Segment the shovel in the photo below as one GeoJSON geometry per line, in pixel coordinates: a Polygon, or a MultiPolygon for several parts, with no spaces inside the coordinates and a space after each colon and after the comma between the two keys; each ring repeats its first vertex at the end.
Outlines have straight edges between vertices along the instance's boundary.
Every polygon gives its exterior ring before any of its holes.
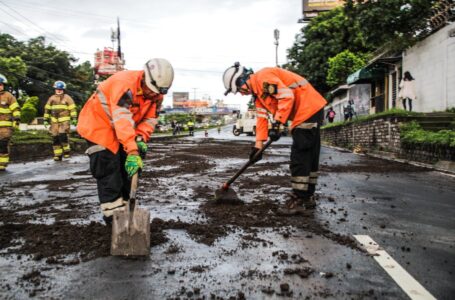
{"type": "Polygon", "coordinates": [[[248,162],[243,165],[241,169],[226,182],[222,186],[221,188],[215,191],[215,201],[218,203],[234,204],[238,204],[243,203],[238,197],[236,193],[230,186],[248,167],[252,165],[257,158],[272,144],[272,140],[269,139],[265,145],[258,151],[255,154],[252,158],[248,160],[248,162]]]}
{"type": "Polygon", "coordinates": [[[150,254],[150,212],[145,209],[137,207],[136,193],[138,184],[138,175],[137,173],[132,176],[131,185],[130,198],[124,210],[120,210],[114,211],[112,229],[111,255],[124,256],[145,256],[150,254]]]}

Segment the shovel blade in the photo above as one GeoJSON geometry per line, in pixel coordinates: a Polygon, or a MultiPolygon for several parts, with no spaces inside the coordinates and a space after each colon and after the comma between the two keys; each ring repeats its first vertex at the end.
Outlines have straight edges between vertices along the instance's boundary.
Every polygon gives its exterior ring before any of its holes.
{"type": "Polygon", "coordinates": [[[218,204],[227,204],[234,205],[243,204],[244,202],[240,199],[239,198],[237,194],[233,189],[230,188],[226,189],[222,188],[215,191],[215,202],[218,204]]]}
{"type": "Polygon", "coordinates": [[[112,228],[111,255],[120,256],[147,256],[150,252],[150,212],[145,209],[135,208],[133,216],[130,221],[130,213],[128,210],[114,211],[112,228]]]}

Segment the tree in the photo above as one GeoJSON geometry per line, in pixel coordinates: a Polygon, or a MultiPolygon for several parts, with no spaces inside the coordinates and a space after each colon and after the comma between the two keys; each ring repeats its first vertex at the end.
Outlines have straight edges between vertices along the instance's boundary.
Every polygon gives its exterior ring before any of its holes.
{"type": "MultiPolygon", "coordinates": [[[[53,45],[46,43],[46,39],[42,36],[28,40],[27,42],[20,42],[10,35],[6,34],[0,34],[0,56],[9,59],[15,57],[19,57],[25,64],[27,68],[26,74],[21,74],[22,78],[18,83],[19,88],[24,91],[29,95],[38,96],[41,101],[37,111],[41,114],[44,106],[49,96],[53,94],[54,90],[52,86],[55,81],[60,80],[64,81],[67,85],[67,93],[70,94],[78,105],[82,105],[95,89],[93,74],[93,69],[88,61],[81,64],[77,64],[77,59],[67,52],[60,50],[53,45]]],[[[20,76],[15,73],[19,79],[20,76]]]]}
{"type": "Polygon", "coordinates": [[[333,57],[329,58],[328,63],[329,67],[327,77],[327,84],[331,86],[335,86],[346,82],[346,78],[352,73],[364,66],[366,62],[366,56],[362,54],[357,55],[348,50],[347,49],[333,57]]]}
{"type": "Polygon", "coordinates": [[[296,37],[294,44],[288,51],[288,63],[284,67],[304,76],[322,93],[327,92],[332,86],[327,80],[328,76],[329,58],[335,57],[338,53],[348,50],[354,53],[370,53],[378,49],[400,51],[413,44],[426,33],[428,26],[428,18],[431,14],[431,9],[437,4],[437,0],[347,0],[344,6],[322,14],[311,20],[309,24],[301,29],[300,33],[296,37]]]}
{"type": "Polygon", "coordinates": [[[312,83],[319,92],[324,93],[328,91],[330,87],[326,82],[328,67],[328,59],[347,49],[355,53],[360,52],[368,52],[372,50],[372,47],[368,47],[359,28],[359,24],[355,20],[348,18],[343,8],[341,7],[322,14],[311,20],[309,24],[301,29],[301,32],[297,35],[294,44],[288,51],[288,64],[283,66],[288,69],[304,76],[312,83]]]}
{"type": "Polygon", "coordinates": [[[432,8],[439,2],[435,0],[389,0],[385,1],[369,0],[348,0],[346,4],[345,10],[348,16],[357,20],[361,26],[360,28],[365,39],[368,44],[377,48],[386,46],[388,48],[394,50],[402,50],[413,44],[423,35],[425,35],[428,28],[428,20],[432,13],[432,8]]]}
{"type": "Polygon", "coordinates": [[[38,110],[37,108],[39,104],[39,98],[35,96],[31,97],[28,97],[24,98],[25,102],[21,109],[21,122],[24,123],[29,123],[35,119],[37,115],[38,110]]]}
{"type": "Polygon", "coordinates": [[[19,85],[20,80],[26,75],[27,71],[27,67],[21,58],[17,56],[13,57],[0,57],[0,73],[3,73],[7,77],[9,84],[14,88],[12,89],[17,89],[19,85]]]}

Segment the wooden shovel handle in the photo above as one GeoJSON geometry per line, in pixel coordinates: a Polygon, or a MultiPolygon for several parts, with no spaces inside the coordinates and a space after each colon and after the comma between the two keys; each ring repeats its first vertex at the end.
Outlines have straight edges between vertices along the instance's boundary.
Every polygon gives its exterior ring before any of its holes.
{"type": "Polygon", "coordinates": [[[136,193],[138,185],[138,172],[134,174],[131,180],[131,186],[130,195],[130,199],[136,199],[136,193]]]}

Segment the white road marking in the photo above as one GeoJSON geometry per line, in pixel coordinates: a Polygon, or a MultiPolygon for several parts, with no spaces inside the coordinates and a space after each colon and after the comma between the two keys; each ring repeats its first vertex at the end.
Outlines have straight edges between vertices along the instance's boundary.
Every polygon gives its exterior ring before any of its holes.
{"type": "Polygon", "coordinates": [[[378,244],[372,239],[367,235],[354,235],[354,237],[362,244],[369,254],[373,255],[374,258],[378,263],[392,278],[403,290],[412,300],[424,300],[437,299],[433,296],[402,267],[384,250],[382,250],[378,244]]]}

